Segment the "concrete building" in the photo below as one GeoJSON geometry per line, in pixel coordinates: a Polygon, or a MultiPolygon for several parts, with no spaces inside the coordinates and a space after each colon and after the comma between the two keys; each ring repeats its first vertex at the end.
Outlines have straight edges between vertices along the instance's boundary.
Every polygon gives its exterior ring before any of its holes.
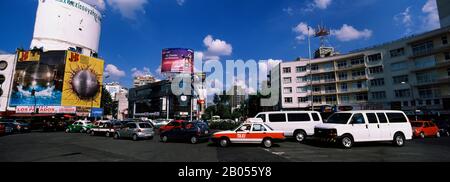
{"type": "Polygon", "coordinates": [[[138,76],[134,78],[134,82],[133,83],[134,87],[137,87],[142,86],[156,82],[156,79],[151,75],[144,75],[142,76],[138,76]]]}
{"type": "Polygon", "coordinates": [[[450,26],[450,1],[448,0],[437,0],[438,12],[439,12],[440,22],[441,27],[445,27],[450,26]]]}
{"type": "Polygon", "coordinates": [[[115,98],[118,106],[117,113],[117,119],[120,120],[127,119],[128,117],[128,104],[129,106],[128,97],[128,92],[117,92],[115,98]]]}
{"type": "Polygon", "coordinates": [[[347,54],[321,58],[282,63],[280,64],[281,98],[282,108],[287,110],[292,109],[308,109],[312,105],[318,108],[331,110],[334,106],[337,110],[360,109],[394,109],[408,111],[420,110],[420,114],[450,114],[450,46],[449,42],[450,34],[450,26],[433,31],[360,50],[347,54]]]}
{"type": "Polygon", "coordinates": [[[230,95],[230,101],[231,111],[233,111],[241,106],[241,105],[245,100],[245,93],[244,89],[240,86],[236,86],[236,85],[229,90],[227,94],[230,95]]]}

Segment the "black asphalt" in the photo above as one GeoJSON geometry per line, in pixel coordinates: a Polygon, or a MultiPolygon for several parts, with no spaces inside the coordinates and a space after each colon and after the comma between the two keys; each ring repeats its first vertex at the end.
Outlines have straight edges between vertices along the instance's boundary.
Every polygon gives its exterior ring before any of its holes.
{"type": "Polygon", "coordinates": [[[225,148],[221,148],[209,143],[202,143],[194,145],[185,143],[161,143],[158,138],[134,142],[130,140],[120,140],[99,136],[90,136],[85,134],[56,132],[56,133],[35,132],[31,133],[11,135],[0,137],[0,162],[305,162],[350,162],[354,161],[371,162],[382,162],[386,161],[399,162],[405,161],[412,162],[418,161],[441,162],[450,162],[450,137],[419,139],[408,142],[405,147],[400,148],[392,146],[389,142],[385,143],[376,143],[358,144],[349,150],[341,149],[334,146],[313,142],[302,144],[291,141],[284,142],[269,149],[256,145],[236,145],[225,148]]]}

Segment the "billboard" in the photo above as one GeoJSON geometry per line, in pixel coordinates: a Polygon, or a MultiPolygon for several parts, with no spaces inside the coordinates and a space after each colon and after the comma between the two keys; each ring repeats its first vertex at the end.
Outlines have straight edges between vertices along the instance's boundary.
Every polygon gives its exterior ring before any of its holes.
{"type": "Polygon", "coordinates": [[[42,106],[36,107],[39,109],[37,110],[36,110],[34,106],[17,106],[15,112],[21,114],[29,114],[34,113],[37,111],[37,113],[42,114],[75,114],[76,112],[76,107],[71,107],[53,106],[42,106]]]}
{"type": "Polygon", "coordinates": [[[19,51],[17,54],[17,62],[12,84],[10,101],[9,105],[12,107],[21,106],[60,106],[62,94],[62,88],[64,76],[64,68],[66,51],[52,51],[43,53],[37,52],[32,53],[19,51]]]}
{"type": "Polygon", "coordinates": [[[63,106],[91,107],[100,108],[100,105],[103,79],[104,61],[100,59],[86,56],[73,52],[67,51],[63,88],[61,104],[63,106]]]}
{"type": "Polygon", "coordinates": [[[163,49],[162,54],[162,59],[161,72],[164,73],[192,73],[193,71],[194,57],[194,51],[190,49],[174,48],[170,48],[166,49],[163,49]]]}

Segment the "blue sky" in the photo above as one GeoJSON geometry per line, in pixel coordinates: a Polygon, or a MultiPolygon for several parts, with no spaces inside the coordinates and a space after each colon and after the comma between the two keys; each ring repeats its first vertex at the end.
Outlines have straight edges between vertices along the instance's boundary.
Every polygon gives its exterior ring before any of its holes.
{"type": "MultiPolygon", "coordinates": [[[[418,33],[438,28],[439,24],[434,0],[273,0],[126,0],[85,0],[86,2],[97,5],[102,11],[105,16],[102,23],[102,32],[100,46],[100,56],[110,65],[106,68],[109,73],[113,75],[108,81],[118,81],[128,87],[132,85],[132,76],[149,72],[157,76],[157,69],[160,65],[162,48],[179,47],[190,48],[202,53],[206,56],[222,59],[265,60],[269,59],[291,61],[298,57],[308,57],[306,38],[308,34],[307,27],[315,28],[322,23],[332,30],[332,35],[329,39],[329,43],[343,53],[356,49],[397,39],[407,35],[418,33]]],[[[0,36],[0,52],[12,52],[19,47],[28,48],[32,37],[37,0],[1,0],[0,5],[0,20],[3,24],[0,36]]],[[[316,48],[319,40],[313,39],[312,47],[316,48]]]]}

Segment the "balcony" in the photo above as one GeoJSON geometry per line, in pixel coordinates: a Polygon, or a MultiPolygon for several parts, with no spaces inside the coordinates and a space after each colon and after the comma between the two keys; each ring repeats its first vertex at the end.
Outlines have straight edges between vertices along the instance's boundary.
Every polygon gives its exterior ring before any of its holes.
{"type": "Polygon", "coordinates": [[[363,64],[358,64],[356,65],[349,65],[345,66],[337,67],[337,71],[343,71],[355,69],[362,68],[363,68],[367,67],[363,64]]]}
{"type": "Polygon", "coordinates": [[[436,48],[429,48],[424,50],[413,52],[413,56],[410,56],[409,59],[416,59],[418,58],[432,55],[446,51],[449,51],[450,49],[450,45],[445,45],[447,46],[444,46],[436,48]]]}
{"type": "Polygon", "coordinates": [[[324,79],[320,80],[312,81],[313,86],[314,85],[318,85],[325,84],[335,83],[337,81],[334,79],[324,79]]]}
{"type": "Polygon", "coordinates": [[[412,70],[414,72],[424,71],[431,70],[439,68],[445,68],[450,66],[450,61],[444,61],[442,62],[437,62],[436,64],[421,68],[417,68],[412,70]]]}
{"type": "Polygon", "coordinates": [[[367,92],[370,90],[366,87],[362,88],[357,88],[343,89],[339,90],[338,94],[342,94],[355,93],[363,92],[367,92]]]}
{"type": "Polygon", "coordinates": [[[417,84],[414,84],[414,86],[421,86],[432,85],[436,85],[450,83],[450,76],[441,76],[443,77],[432,78],[434,79],[422,80],[417,80],[417,84]]]}

